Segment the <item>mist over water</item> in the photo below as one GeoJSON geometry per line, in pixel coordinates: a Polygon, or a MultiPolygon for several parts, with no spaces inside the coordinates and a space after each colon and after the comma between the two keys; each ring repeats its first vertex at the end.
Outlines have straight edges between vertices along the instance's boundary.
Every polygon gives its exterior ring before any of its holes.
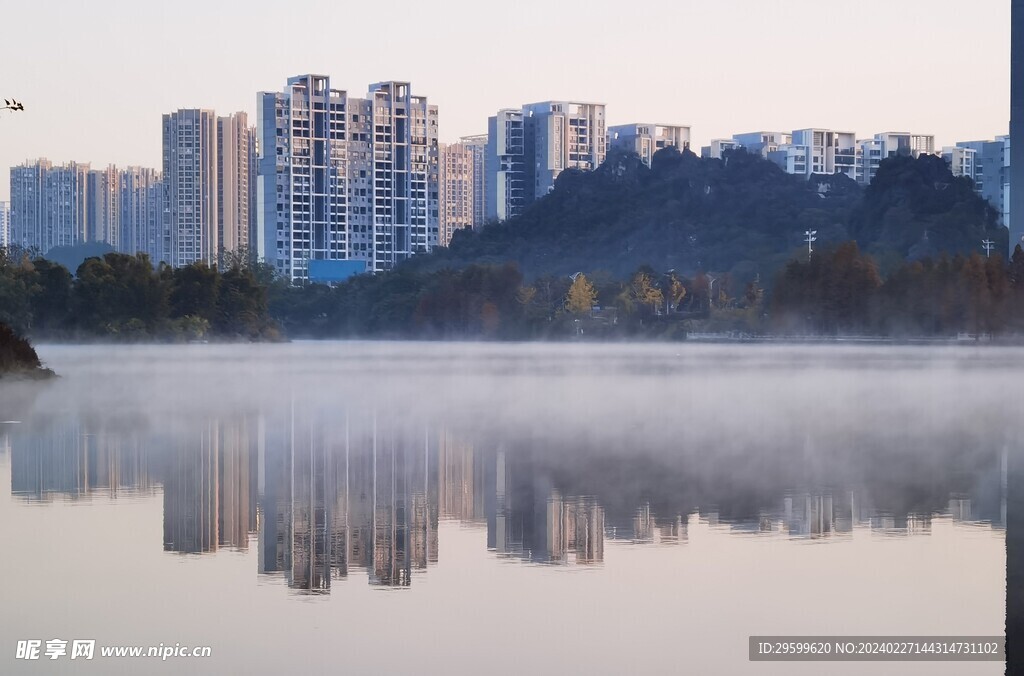
{"type": "MultiPolygon", "coordinates": [[[[308,669],[384,673],[579,673],[822,673],[821,664],[747,663],[748,635],[986,635],[1003,633],[1007,463],[1018,454],[1024,349],[975,347],[298,343],[284,345],[40,346],[40,357],[62,377],[53,383],[0,385],[0,421],[0,452],[0,520],[14,543],[0,568],[14,611],[2,620],[3,636],[29,638],[95,638],[108,644],[186,643],[213,646],[212,659],[146,664],[145,671],[221,673],[231,665],[249,664],[254,673],[308,669]],[[124,610],[97,612],[97,603],[124,610]]],[[[1002,674],[1001,663],[886,663],[892,674],[1002,674]]],[[[90,673],[137,673],[131,662],[63,664],[90,673]]],[[[875,673],[864,664],[828,663],[828,674],[875,673]]]]}

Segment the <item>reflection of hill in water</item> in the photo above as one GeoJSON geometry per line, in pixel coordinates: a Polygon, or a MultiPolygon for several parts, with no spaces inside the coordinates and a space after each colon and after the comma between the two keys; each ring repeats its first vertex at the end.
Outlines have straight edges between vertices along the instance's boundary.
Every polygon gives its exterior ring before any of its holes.
{"type": "Polygon", "coordinates": [[[451,519],[486,528],[487,546],[498,555],[538,563],[602,563],[607,540],[685,544],[693,518],[738,534],[769,534],[826,540],[863,527],[884,534],[928,534],[932,517],[1003,526],[1003,448],[980,438],[936,438],[925,433],[903,434],[899,440],[869,431],[836,441],[819,438],[767,439],[755,449],[724,445],[721,450],[660,447],[654,442],[628,448],[603,446],[592,438],[578,445],[544,438],[533,432],[499,438],[437,424],[404,424],[385,419],[384,410],[319,411],[296,406],[266,413],[180,420],[170,427],[98,415],[37,418],[11,434],[12,493],[27,500],[149,493],[163,485],[165,550],[197,554],[226,548],[247,549],[255,539],[260,574],[282,577],[294,590],[322,593],[357,571],[378,587],[409,587],[417,573],[439,562],[438,522],[451,519]]]}

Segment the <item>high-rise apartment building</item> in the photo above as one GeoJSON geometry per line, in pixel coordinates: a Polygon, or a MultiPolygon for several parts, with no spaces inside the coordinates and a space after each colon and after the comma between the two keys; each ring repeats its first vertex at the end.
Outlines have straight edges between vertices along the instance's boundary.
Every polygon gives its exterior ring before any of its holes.
{"type": "Polygon", "coordinates": [[[439,167],[440,201],[439,245],[447,246],[456,230],[482,227],[484,221],[485,201],[483,186],[487,136],[472,136],[461,139],[458,143],[441,145],[439,167]]]}
{"type": "Polygon", "coordinates": [[[488,134],[481,134],[462,137],[460,142],[472,149],[474,165],[473,182],[473,228],[481,228],[487,221],[486,188],[486,161],[488,142],[488,134]]]}
{"type": "Polygon", "coordinates": [[[120,251],[120,212],[118,206],[120,194],[120,175],[115,166],[111,165],[104,169],[90,170],[87,175],[88,207],[85,240],[91,242],[106,242],[120,251]]]}
{"type": "Polygon", "coordinates": [[[606,154],[607,135],[604,104],[561,101],[547,101],[524,105],[524,148],[531,157],[526,163],[526,186],[528,199],[532,202],[546,195],[553,190],[556,178],[566,169],[592,170],[603,164],[606,154]]]}
{"type": "Polygon", "coordinates": [[[372,132],[357,131],[363,111],[357,106],[351,111],[346,91],[331,89],[328,76],[306,75],[289,78],[284,91],[258,94],[258,131],[260,142],[257,195],[258,256],[273,263],[278,273],[293,281],[307,278],[309,259],[347,259],[349,255],[349,188],[355,188],[354,211],[372,215],[372,178],[364,168],[353,176],[348,170],[349,151],[363,162],[371,162],[372,132]]]}
{"type": "Polygon", "coordinates": [[[608,148],[616,148],[637,153],[645,165],[651,167],[651,159],[656,152],[667,147],[674,147],[682,151],[690,148],[691,130],[689,126],[645,123],[633,123],[624,125],[617,125],[608,127],[608,148]]]}
{"type": "Polygon", "coordinates": [[[164,203],[159,171],[140,167],[118,168],[112,165],[102,170],[90,170],[88,164],[71,163],[57,167],[45,159],[11,168],[11,243],[37,249],[43,253],[56,246],[96,242],[107,243],[121,253],[147,252],[154,262],[169,261],[169,236],[164,227],[164,203]]]}
{"type": "Polygon", "coordinates": [[[245,112],[239,112],[230,116],[217,118],[217,163],[218,211],[217,219],[218,249],[219,253],[248,251],[250,244],[250,233],[252,228],[253,188],[251,184],[256,178],[251,173],[256,151],[255,129],[248,126],[248,119],[245,112]]]}
{"type": "Polygon", "coordinates": [[[10,212],[10,243],[18,246],[37,249],[43,253],[56,246],[67,246],[86,241],[88,213],[88,180],[89,166],[72,162],[65,165],[55,166],[43,159],[10,168],[11,193],[10,212]]]}
{"type": "MultiPolygon", "coordinates": [[[[1007,227],[1010,222],[1011,141],[1009,135],[997,137],[993,140],[971,141],[957,143],[955,147],[968,151],[974,151],[974,171],[971,176],[975,183],[976,191],[999,211],[1002,224],[1007,227]]],[[[1016,242],[1010,242],[1015,246],[1016,242]]]]}
{"type": "Polygon", "coordinates": [[[521,109],[503,109],[489,119],[486,164],[486,199],[488,220],[505,221],[521,213],[527,205],[549,193],[561,172],[567,169],[593,170],[605,161],[608,140],[604,104],[561,101],[548,101],[523,105],[521,109]]]}
{"type": "Polygon", "coordinates": [[[220,214],[218,175],[218,127],[216,115],[212,110],[192,109],[181,109],[163,116],[163,174],[165,186],[165,227],[169,234],[169,259],[172,266],[184,266],[200,260],[212,265],[217,262],[219,251],[218,219],[220,214]]]}
{"type": "Polygon", "coordinates": [[[366,98],[349,97],[346,91],[331,88],[329,76],[309,74],[290,78],[284,91],[259,94],[259,168],[257,229],[259,253],[292,281],[309,279],[310,261],[358,261],[366,271],[383,271],[417,253],[427,252],[439,242],[439,218],[437,110],[425,97],[412,95],[410,83],[392,81],[372,84],[366,98]]]}
{"type": "Polygon", "coordinates": [[[503,109],[489,119],[487,148],[485,162],[486,217],[488,221],[504,221],[519,215],[527,204],[526,167],[527,158],[524,143],[524,113],[517,109],[503,109]]]}
{"type": "Polygon", "coordinates": [[[163,185],[159,172],[153,169],[140,167],[129,167],[119,172],[119,192],[118,203],[120,234],[117,248],[121,253],[134,254],[140,252],[147,253],[153,263],[170,262],[169,251],[169,233],[164,228],[164,204],[163,185]]]}
{"type": "Polygon", "coordinates": [[[438,242],[439,200],[438,177],[438,107],[428,104],[426,97],[413,96],[408,82],[385,82],[372,85],[368,96],[373,108],[374,145],[375,219],[374,228],[384,230],[384,247],[377,245],[373,262],[375,271],[386,269],[414,254],[428,252],[438,242]],[[383,137],[377,130],[384,129],[383,137]]]}
{"type": "Polygon", "coordinates": [[[9,244],[10,239],[9,222],[9,202],[0,202],[0,247],[6,248],[9,244]]]}

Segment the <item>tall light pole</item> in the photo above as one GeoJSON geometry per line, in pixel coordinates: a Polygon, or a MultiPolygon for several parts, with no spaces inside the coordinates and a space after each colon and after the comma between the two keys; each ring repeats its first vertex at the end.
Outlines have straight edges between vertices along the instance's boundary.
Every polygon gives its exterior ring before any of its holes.
{"type": "Polygon", "coordinates": [[[992,250],[993,250],[995,245],[994,241],[988,239],[982,240],[982,245],[986,253],[986,258],[989,258],[992,250]]]}
{"type": "Polygon", "coordinates": [[[807,243],[808,251],[808,259],[810,259],[813,252],[812,244],[816,241],[817,230],[806,230],[805,233],[805,240],[803,240],[807,243]]]}
{"type": "Polygon", "coordinates": [[[673,306],[672,303],[673,286],[675,271],[674,267],[662,274],[668,281],[666,292],[664,295],[665,307],[665,315],[668,316],[673,306]]]}

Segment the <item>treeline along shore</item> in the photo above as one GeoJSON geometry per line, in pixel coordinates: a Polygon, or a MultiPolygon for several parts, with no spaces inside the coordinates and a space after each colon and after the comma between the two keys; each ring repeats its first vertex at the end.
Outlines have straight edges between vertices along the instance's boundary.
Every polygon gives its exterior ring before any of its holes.
{"type": "Polygon", "coordinates": [[[885,159],[872,185],[865,189],[841,175],[802,180],[755,156],[739,151],[713,161],[668,149],[658,152],[648,169],[634,154],[614,153],[595,172],[564,171],[553,192],[510,221],[456,234],[450,246],[411,259],[382,274],[357,276],[337,285],[293,284],[274,275],[272,266],[243,254],[226,255],[220,265],[156,266],[145,256],[113,253],[87,258],[73,271],[35,252],[7,249],[0,252],[0,321],[22,335],[41,340],[231,340],[258,341],[291,338],[542,339],[681,339],[690,333],[739,332],[745,335],[855,335],[900,338],[939,338],[959,335],[1024,336],[1024,254],[1019,247],[1007,258],[1007,233],[994,209],[977,195],[968,179],[953,176],[939,157],[885,159]],[[806,231],[816,232],[813,252],[803,242],[806,231]],[[983,240],[993,243],[988,257],[980,253],[983,240]]]}

